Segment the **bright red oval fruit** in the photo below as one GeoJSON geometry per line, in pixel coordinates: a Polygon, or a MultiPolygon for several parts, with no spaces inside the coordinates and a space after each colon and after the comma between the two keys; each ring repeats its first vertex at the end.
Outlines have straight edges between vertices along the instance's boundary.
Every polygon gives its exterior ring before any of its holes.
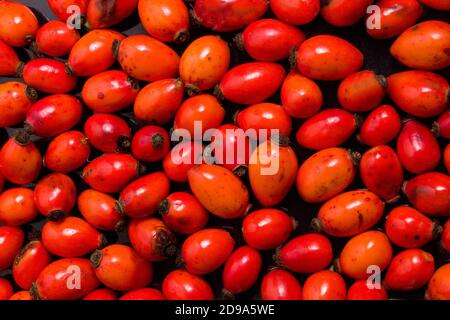
{"type": "Polygon", "coordinates": [[[176,254],[177,248],[176,246],[177,240],[175,236],[162,221],[156,218],[148,218],[144,219],[133,219],[128,227],[128,234],[132,245],[137,254],[149,262],[156,262],[165,260],[176,254]]]}
{"type": "Polygon", "coordinates": [[[166,79],[173,78],[178,75],[180,57],[173,49],[158,40],[146,35],[132,35],[121,41],[118,50],[118,60],[124,71],[131,76],[139,80],[151,82],[166,79]],[[147,63],[150,61],[158,61],[158,63],[147,63]]]}
{"type": "Polygon", "coordinates": [[[226,291],[234,295],[247,291],[255,284],[260,274],[262,265],[262,259],[260,253],[256,250],[247,246],[243,246],[234,251],[230,256],[225,264],[222,277],[223,286],[226,291]]]}
{"type": "Polygon", "coordinates": [[[306,280],[303,287],[302,300],[345,300],[347,292],[346,291],[346,285],[342,276],[335,272],[327,270],[323,270],[309,276],[306,280]]]}
{"type": "Polygon", "coordinates": [[[93,291],[84,297],[83,300],[100,300],[104,301],[111,300],[117,300],[117,296],[115,292],[113,290],[105,288],[101,288],[93,291]]]}
{"type": "Polygon", "coordinates": [[[388,85],[387,92],[397,106],[404,111],[414,116],[422,118],[427,118],[437,116],[448,108],[448,99],[450,88],[448,81],[442,76],[432,72],[416,70],[412,70],[396,73],[388,77],[388,85]]]}
{"type": "Polygon", "coordinates": [[[94,114],[87,119],[84,124],[84,131],[88,139],[89,143],[99,150],[106,153],[113,153],[128,150],[131,144],[131,131],[130,127],[124,119],[112,114],[94,114]]]}
{"type": "Polygon", "coordinates": [[[363,190],[355,190],[342,193],[332,198],[322,205],[319,211],[317,219],[313,219],[313,225],[320,231],[322,231],[329,235],[337,237],[347,237],[356,235],[369,229],[375,225],[382,217],[384,210],[384,204],[380,198],[372,192],[363,190]]]}
{"type": "Polygon", "coordinates": [[[68,173],[76,170],[82,166],[87,162],[90,155],[91,149],[86,136],[82,132],[73,130],[74,131],[67,131],[52,139],[46,151],[44,158],[44,165],[53,172],[68,173]]]}
{"type": "Polygon", "coordinates": [[[380,145],[365,152],[360,161],[360,174],[364,184],[368,189],[376,194],[386,201],[392,200],[399,196],[403,182],[403,168],[397,155],[393,149],[388,146],[380,145]]]}
{"type": "Polygon", "coordinates": [[[102,234],[101,234],[84,220],[77,217],[67,217],[57,221],[47,221],[42,228],[42,241],[49,252],[57,256],[68,258],[84,256],[91,253],[98,248],[103,246],[106,240],[102,234]]]}
{"type": "Polygon", "coordinates": [[[233,68],[226,73],[219,84],[220,92],[223,97],[233,102],[241,104],[248,105],[259,103],[271,97],[280,87],[286,75],[286,72],[282,66],[278,64],[266,62],[253,62],[242,64],[233,68]]]}
{"type": "Polygon", "coordinates": [[[373,287],[369,287],[367,280],[359,280],[354,282],[348,290],[347,295],[347,300],[372,300],[370,301],[379,300],[388,300],[388,295],[385,288],[381,285],[379,288],[373,287]]]}
{"type": "Polygon", "coordinates": [[[122,209],[117,200],[107,194],[90,189],[81,192],[78,198],[78,208],[85,220],[94,227],[98,229],[110,231],[114,230],[119,231],[124,228],[124,219],[122,209]]]}
{"type": "Polygon", "coordinates": [[[214,295],[212,289],[207,281],[198,276],[192,274],[184,270],[176,270],[169,273],[164,279],[162,288],[164,296],[169,300],[214,300],[214,295]]]}
{"type": "Polygon", "coordinates": [[[203,151],[204,147],[202,143],[198,141],[184,141],[186,142],[181,142],[173,147],[171,151],[168,152],[164,158],[162,163],[164,172],[170,180],[177,182],[188,182],[188,171],[195,166],[199,164],[203,163],[203,151]]]}
{"type": "Polygon", "coordinates": [[[71,51],[68,59],[68,63],[71,69],[76,75],[85,77],[94,75],[107,70],[113,65],[116,60],[114,56],[113,45],[124,39],[124,35],[116,31],[110,30],[93,30],[82,37],[74,46],[71,51]]]}
{"type": "Polygon", "coordinates": [[[365,70],[353,74],[344,79],[341,83],[338,89],[338,99],[341,106],[348,111],[353,112],[367,112],[378,106],[384,98],[387,86],[387,81],[384,76],[377,74],[373,71],[365,70]]]}
{"type": "Polygon", "coordinates": [[[430,216],[446,216],[450,215],[450,178],[448,175],[438,172],[432,172],[419,175],[408,181],[403,185],[403,191],[412,205],[418,210],[430,216]]]}
{"type": "Polygon", "coordinates": [[[192,139],[198,139],[195,137],[196,131],[196,124],[201,126],[201,131],[202,135],[207,129],[214,129],[220,126],[225,116],[225,110],[215,96],[208,94],[200,94],[186,99],[177,110],[174,121],[174,129],[182,129],[187,130],[190,134],[192,139]]]}
{"type": "Polygon", "coordinates": [[[15,132],[15,136],[9,139],[2,147],[0,151],[0,174],[7,180],[18,185],[32,183],[38,176],[41,170],[42,164],[42,157],[36,145],[30,140],[30,136],[22,130],[15,132]]]}
{"type": "Polygon", "coordinates": [[[433,123],[433,132],[446,139],[450,139],[450,111],[448,111],[441,114],[441,115],[436,122],[433,123]]]}
{"type": "Polygon", "coordinates": [[[289,73],[283,83],[281,90],[281,95],[282,105],[289,115],[295,118],[308,118],[320,111],[323,101],[323,96],[320,87],[315,82],[295,71],[289,73]]]}
{"type": "Polygon", "coordinates": [[[431,130],[421,123],[415,120],[410,120],[403,124],[403,127],[397,140],[397,153],[400,161],[405,168],[405,169],[414,174],[418,174],[434,170],[440,162],[441,157],[441,153],[439,145],[431,130]]]}
{"type": "Polygon", "coordinates": [[[271,250],[283,244],[289,237],[295,228],[295,222],[291,217],[282,211],[277,209],[271,209],[261,209],[251,213],[245,217],[242,223],[242,234],[247,244],[256,249],[261,250],[271,250]]]}
{"type": "Polygon", "coordinates": [[[363,123],[358,137],[361,143],[374,147],[380,145],[385,145],[392,141],[399,133],[401,129],[401,120],[399,114],[393,106],[389,105],[382,105],[371,112],[364,121],[363,123]]]}
{"type": "Polygon", "coordinates": [[[367,7],[372,4],[375,0],[355,0],[351,1],[343,0],[328,0],[323,3],[321,10],[321,14],[325,21],[335,26],[343,27],[344,26],[349,26],[355,24],[359,20],[363,18],[366,13],[367,7]]]}
{"type": "Polygon", "coordinates": [[[23,290],[28,290],[32,287],[32,283],[36,280],[41,272],[51,261],[51,257],[44,245],[41,241],[35,240],[27,244],[16,257],[12,269],[13,276],[15,281],[23,290]]]}
{"type": "Polygon", "coordinates": [[[189,39],[189,32],[190,20],[188,8],[182,0],[143,0],[138,2],[138,11],[141,22],[145,30],[156,39],[165,42],[183,43],[189,39]]]}
{"type": "Polygon", "coordinates": [[[13,292],[14,294],[13,288],[10,282],[4,278],[0,278],[0,301],[9,300],[13,296],[13,292]]]}
{"type": "Polygon", "coordinates": [[[218,32],[225,32],[234,31],[242,28],[261,17],[268,10],[268,3],[264,0],[231,0],[226,2],[219,0],[197,0],[195,3],[193,12],[196,20],[203,26],[218,32]]]}
{"type": "Polygon", "coordinates": [[[18,226],[32,222],[37,216],[38,212],[35,206],[33,197],[34,193],[32,189],[24,188],[12,188],[6,190],[2,193],[0,193],[0,222],[6,225],[13,226],[18,226]]]}
{"type": "Polygon", "coordinates": [[[24,242],[25,237],[25,233],[18,227],[6,226],[0,226],[0,249],[2,253],[0,257],[0,271],[6,270],[8,268],[13,264],[15,258],[20,251],[24,242]]]}
{"type": "Polygon", "coordinates": [[[289,1],[281,0],[270,0],[270,6],[271,10],[277,18],[281,20],[290,24],[297,25],[303,25],[313,21],[318,14],[320,10],[321,5],[320,0],[293,0],[289,1]]]}
{"type": "Polygon", "coordinates": [[[155,126],[145,126],[138,130],[133,137],[131,145],[131,150],[134,157],[141,161],[154,162],[162,160],[169,151],[170,147],[170,140],[169,135],[165,129],[161,127],[155,126]]]}
{"type": "Polygon", "coordinates": [[[192,167],[188,172],[188,179],[191,190],[202,205],[211,213],[223,219],[235,219],[243,217],[249,208],[249,193],[247,188],[243,182],[229,170],[221,166],[210,164],[202,164],[192,167]]]}
{"type": "Polygon", "coordinates": [[[32,60],[25,64],[23,70],[23,79],[27,84],[36,89],[45,93],[56,94],[66,93],[73,90],[77,82],[77,77],[71,74],[71,73],[63,62],[46,58],[37,58],[39,59],[32,60]]]}
{"type": "Polygon", "coordinates": [[[321,111],[304,122],[296,133],[296,141],[302,146],[309,149],[318,150],[339,146],[348,140],[357,128],[357,121],[354,115],[342,109],[333,108],[321,111]]]}
{"type": "Polygon", "coordinates": [[[271,271],[265,275],[262,281],[261,288],[261,296],[262,300],[302,300],[302,289],[300,284],[296,278],[292,274],[287,271],[280,269],[276,269],[271,271]]]}
{"type": "Polygon", "coordinates": [[[119,111],[133,104],[138,93],[139,89],[139,84],[133,79],[128,76],[125,72],[116,70],[109,70],[95,75],[86,80],[81,93],[84,103],[93,110],[98,113],[110,113],[119,111]]]}
{"type": "Polygon", "coordinates": [[[163,172],[154,172],[138,179],[127,185],[120,194],[119,201],[125,214],[133,218],[141,218],[153,215],[157,211],[160,201],[167,197],[170,191],[170,182],[163,172]]]}
{"type": "Polygon", "coordinates": [[[391,46],[390,51],[391,55],[403,64],[410,68],[426,70],[440,70],[450,67],[450,57],[448,53],[448,44],[450,41],[450,26],[447,22],[436,20],[430,20],[419,23],[413,26],[402,33],[391,46]]]}
{"type": "Polygon", "coordinates": [[[118,299],[121,300],[165,300],[165,298],[163,294],[159,291],[155,289],[151,288],[141,288],[143,289],[138,289],[128,292],[118,299]]]}
{"type": "Polygon", "coordinates": [[[4,42],[5,41],[0,40],[0,76],[11,76],[15,75],[20,72],[20,68],[23,66],[17,54],[14,49],[4,42]]]}
{"type": "Polygon", "coordinates": [[[191,234],[204,228],[208,222],[209,216],[206,210],[193,195],[186,192],[174,192],[160,202],[158,206],[158,211],[166,225],[172,230],[177,233],[186,234],[191,234]]]}
{"type": "Polygon", "coordinates": [[[184,94],[184,85],[179,79],[167,79],[153,82],[147,85],[140,91],[135,100],[134,107],[134,113],[137,119],[143,123],[148,124],[154,124],[161,125],[167,123],[175,114],[182,102],[184,94]]]}
{"type": "Polygon", "coordinates": [[[20,82],[11,81],[0,84],[0,112],[2,116],[0,120],[0,127],[8,127],[17,125],[24,121],[26,117],[26,114],[36,100],[37,98],[37,93],[35,90],[20,82]]]}
{"type": "Polygon", "coordinates": [[[281,60],[288,57],[292,49],[300,45],[304,41],[305,36],[299,29],[274,19],[263,19],[254,22],[247,26],[242,34],[241,34],[236,38],[237,43],[254,59],[260,61],[273,62],[281,60]]]}
{"type": "Polygon", "coordinates": [[[102,283],[109,288],[118,291],[129,291],[145,287],[152,282],[153,275],[153,267],[151,263],[146,261],[137,254],[135,250],[128,246],[120,244],[114,244],[104,248],[101,250],[96,250],[91,256],[91,263],[95,270],[95,274],[102,283]]]}
{"type": "Polygon", "coordinates": [[[76,201],[77,189],[74,182],[69,176],[59,173],[51,173],[40,180],[35,187],[34,194],[34,201],[39,212],[49,219],[52,220],[57,220],[65,216],[70,215],[76,201]]]}
{"type": "Polygon", "coordinates": [[[235,118],[235,121],[238,126],[245,131],[256,130],[256,137],[249,137],[253,139],[262,138],[260,130],[267,130],[266,138],[270,138],[275,133],[274,130],[278,130],[278,134],[288,138],[292,130],[292,120],[287,112],[280,105],[272,103],[258,103],[245,108],[238,112],[235,118]]]}
{"type": "Polygon", "coordinates": [[[435,238],[439,232],[440,226],[417,210],[407,206],[399,206],[401,207],[394,208],[388,215],[386,219],[385,226],[386,233],[390,240],[392,242],[396,245],[405,248],[416,248],[424,246],[435,238]]]}
{"type": "Polygon", "coordinates": [[[72,128],[80,121],[82,114],[82,106],[79,100],[73,96],[66,94],[54,94],[46,97],[38,101],[28,110],[25,121],[27,130],[41,137],[50,137],[58,135],[72,128]]]}
{"type": "Polygon", "coordinates": [[[77,30],[69,28],[65,22],[59,21],[50,21],[42,26],[38,31],[36,37],[36,47],[39,53],[54,57],[60,57],[68,55],[75,44],[80,38],[80,36],[77,30]]]}
{"type": "Polygon", "coordinates": [[[434,273],[435,265],[433,255],[420,249],[409,249],[399,253],[393,258],[391,263],[387,270],[384,280],[384,284],[389,290],[396,291],[413,291],[419,289],[428,283],[434,273]]]}
{"type": "Polygon", "coordinates": [[[319,35],[311,38],[303,42],[296,52],[297,69],[304,75],[315,80],[340,80],[345,78],[356,72],[362,67],[364,56],[359,50],[350,43],[343,39],[329,35],[319,35]]]}
{"type": "Polygon", "coordinates": [[[86,26],[88,29],[92,29],[107,28],[115,25],[119,23],[131,15],[136,8],[138,4],[138,0],[123,1],[117,0],[98,0],[94,1],[89,1],[87,8],[87,12],[86,19],[87,17],[86,26]]]}
{"type": "MultiPolygon", "coordinates": [[[[377,39],[386,39],[395,37],[413,25],[421,16],[423,12],[422,6],[420,4],[417,0],[382,0],[377,3],[377,5],[380,9],[381,13],[379,23],[380,21],[380,28],[367,27],[367,31],[370,36],[377,39]]],[[[370,14],[367,19],[367,23],[371,24],[373,18],[370,14]]]]}
{"type": "Polygon", "coordinates": [[[218,269],[223,265],[231,254],[235,246],[235,242],[231,236],[227,231],[219,229],[204,229],[191,235],[184,241],[181,251],[182,258],[188,271],[194,274],[201,275],[210,273],[218,269]]]}
{"type": "Polygon", "coordinates": [[[38,20],[32,10],[20,2],[4,1],[0,1],[0,40],[4,41],[12,46],[19,47],[23,47],[33,41],[38,30],[39,26],[38,20]]]}
{"type": "Polygon", "coordinates": [[[333,257],[332,246],[330,240],[325,236],[318,234],[307,234],[296,237],[287,243],[277,252],[276,263],[294,272],[301,273],[315,273],[328,267],[332,261],[333,257]]]}
{"type": "Polygon", "coordinates": [[[95,271],[88,259],[78,258],[66,258],[64,259],[56,260],[45,267],[39,275],[32,287],[30,292],[34,299],[39,300],[77,300],[82,298],[97,288],[100,284],[95,274],[95,271]],[[79,272],[80,278],[79,287],[73,288],[67,284],[72,281],[70,277],[73,277],[74,271],[79,272]]]}
{"type": "Polygon", "coordinates": [[[106,193],[115,193],[119,192],[131,181],[139,176],[142,171],[142,167],[139,162],[130,155],[126,154],[105,154],[91,161],[83,170],[81,175],[84,181],[92,188],[98,191],[106,193]]]}

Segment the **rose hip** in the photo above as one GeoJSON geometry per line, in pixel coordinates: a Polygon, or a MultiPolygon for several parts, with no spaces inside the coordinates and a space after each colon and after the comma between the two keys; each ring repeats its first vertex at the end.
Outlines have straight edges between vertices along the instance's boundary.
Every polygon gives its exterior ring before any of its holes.
{"type": "Polygon", "coordinates": [[[8,268],[13,264],[15,258],[20,251],[24,242],[25,237],[25,233],[21,229],[17,227],[7,226],[0,226],[0,251],[3,253],[0,257],[0,271],[3,271],[8,268]]]}
{"type": "Polygon", "coordinates": [[[89,117],[84,124],[84,131],[90,144],[100,151],[107,153],[111,153],[129,150],[131,143],[131,131],[130,127],[124,119],[112,114],[104,114],[98,113],[89,117]]]}
{"type": "Polygon", "coordinates": [[[289,237],[295,228],[295,221],[280,209],[261,209],[253,212],[244,218],[242,225],[242,233],[247,244],[256,249],[261,250],[271,250],[283,244],[289,237]]]}
{"type": "Polygon", "coordinates": [[[416,209],[406,206],[399,206],[401,207],[394,208],[388,215],[386,219],[385,226],[386,233],[392,243],[403,248],[418,248],[424,246],[438,236],[441,228],[437,222],[434,222],[416,209]]]}
{"type": "Polygon", "coordinates": [[[73,90],[75,88],[77,81],[77,77],[73,75],[63,62],[47,58],[40,58],[30,61],[24,65],[22,76],[25,82],[30,86],[45,93],[54,94],[59,94],[66,93],[73,90]]]}
{"type": "Polygon", "coordinates": [[[264,277],[262,281],[261,288],[261,298],[264,300],[302,300],[302,289],[300,284],[296,278],[290,273],[284,270],[280,269],[276,269],[267,273],[264,277]]]}
{"type": "Polygon", "coordinates": [[[51,258],[50,254],[45,247],[42,241],[34,240],[27,244],[16,257],[12,269],[13,276],[15,281],[23,290],[28,290],[32,287],[32,283],[35,282],[42,270],[51,262],[51,258]]]}
{"type": "Polygon", "coordinates": [[[91,152],[91,149],[86,136],[81,131],[67,131],[54,138],[50,143],[46,151],[44,158],[44,165],[50,170],[54,172],[67,173],[77,170],[87,162],[91,152]]]}
{"type": "Polygon", "coordinates": [[[160,220],[156,218],[147,218],[145,219],[133,219],[128,227],[128,234],[131,243],[134,249],[141,257],[150,262],[156,262],[165,260],[175,254],[177,249],[176,245],[177,243],[177,239],[170,229],[160,220]]]}
{"type": "Polygon", "coordinates": [[[198,276],[192,274],[184,270],[176,270],[169,273],[164,279],[162,287],[164,296],[169,300],[214,300],[214,295],[212,289],[208,283],[208,282],[198,276]]]}
{"type": "Polygon", "coordinates": [[[57,221],[47,221],[42,228],[42,241],[49,252],[60,257],[71,258],[84,256],[105,245],[106,240],[102,234],[101,234],[84,220],[77,217],[67,217],[57,221]]]}
{"type": "Polygon", "coordinates": [[[23,130],[20,130],[15,133],[14,137],[10,138],[2,147],[0,151],[0,174],[7,180],[16,184],[27,184],[33,182],[38,176],[41,170],[42,164],[42,157],[36,145],[30,140],[30,136],[23,130]]]}
{"type": "Polygon", "coordinates": [[[187,270],[192,273],[198,275],[208,274],[216,270],[223,265],[231,254],[235,246],[235,242],[231,236],[227,231],[218,229],[204,229],[189,236],[182,245],[181,254],[187,270]]]}
{"type": "Polygon", "coordinates": [[[177,233],[188,235],[201,230],[205,227],[208,221],[209,217],[208,213],[194,196],[186,192],[174,192],[160,202],[158,206],[158,210],[165,224],[172,230],[177,233]]]}
{"type": "Polygon", "coordinates": [[[60,57],[68,55],[75,44],[80,38],[80,36],[77,30],[69,28],[65,22],[59,21],[50,21],[42,26],[38,31],[36,37],[36,48],[38,52],[49,56],[56,57],[60,57]]]}
{"type": "Polygon", "coordinates": [[[34,220],[37,216],[38,212],[34,203],[34,194],[33,190],[26,188],[12,188],[7,190],[0,194],[0,222],[6,225],[13,226],[18,226],[23,225],[29,223],[34,220]]]}
{"type": "Polygon", "coordinates": [[[124,219],[122,209],[118,201],[109,195],[90,189],[81,192],[78,198],[78,208],[85,220],[94,227],[101,230],[111,231],[114,230],[119,231],[123,229],[124,225],[124,219]]]}
{"type": "Polygon", "coordinates": [[[104,249],[95,251],[91,256],[91,263],[95,271],[96,277],[106,286],[111,289],[119,291],[129,291],[141,288],[146,286],[152,281],[153,275],[153,269],[152,264],[146,261],[137,254],[135,250],[125,245],[119,244],[116,244],[105,247],[104,249]]]}
{"type": "Polygon", "coordinates": [[[234,295],[247,291],[255,284],[261,271],[262,263],[262,259],[260,253],[256,250],[247,246],[242,246],[232,253],[225,264],[222,277],[223,286],[227,293],[234,295]]]}
{"type": "Polygon", "coordinates": [[[61,173],[51,173],[40,180],[37,184],[34,191],[34,200],[36,207],[43,216],[47,217],[47,219],[55,221],[70,214],[75,204],[76,200],[77,189],[72,179],[68,176],[61,173]]]}
{"type": "Polygon", "coordinates": [[[170,182],[163,172],[154,172],[138,179],[127,185],[120,194],[119,201],[121,207],[126,215],[133,218],[143,218],[154,214],[157,212],[160,201],[167,197],[170,191],[170,182]]]}
{"type": "Polygon", "coordinates": [[[299,236],[291,240],[287,243],[279,250],[277,252],[276,263],[294,272],[301,273],[313,273],[325,269],[332,262],[333,255],[331,242],[325,236],[318,234],[304,234],[306,235],[299,236]]]}

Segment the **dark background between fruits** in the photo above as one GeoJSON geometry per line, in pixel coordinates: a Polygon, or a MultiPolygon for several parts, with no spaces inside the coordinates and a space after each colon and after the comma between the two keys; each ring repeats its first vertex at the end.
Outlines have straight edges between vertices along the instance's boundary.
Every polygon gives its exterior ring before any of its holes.
{"type": "MultiPolygon", "coordinates": [[[[385,76],[407,69],[392,58],[389,53],[389,48],[393,40],[378,41],[367,35],[363,21],[350,27],[340,28],[332,26],[324,22],[319,16],[311,24],[299,27],[309,37],[321,34],[332,34],[343,38],[354,44],[364,53],[365,59],[363,68],[373,70],[385,76]]],[[[291,237],[311,231],[310,226],[311,219],[317,214],[320,204],[316,205],[307,204],[300,199],[294,186],[288,196],[278,207],[287,212],[298,220],[299,226],[291,237]]],[[[15,0],[32,8],[38,18],[41,25],[47,21],[56,19],[48,7],[46,0],[15,0]]],[[[336,95],[339,82],[318,82],[324,95],[323,109],[338,106],[336,95]]],[[[136,11],[132,16],[113,28],[127,35],[136,34],[145,34],[136,11]]],[[[241,220],[233,221],[225,221],[211,217],[208,226],[225,227],[230,231],[237,241],[237,247],[245,244],[242,238],[240,230],[241,220]]],[[[177,267],[175,259],[155,264],[155,276],[151,286],[160,288],[163,279],[166,274],[177,267]]],[[[236,33],[219,34],[230,43],[232,54],[231,67],[252,60],[245,52],[239,52],[231,40],[236,33]]],[[[294,129],[291,137],[292,145],[296,151],[300,164],[315,152],[300,147],[296,144],[294,134],[303,121],[294,119],[294,129]]],[[[423,248],[434,255],[437,267],[448,261],[450,257],[445,255],[439,248],[437,240],[423,248]]],[[[424,13],[419,21],[435,20],[450,21],[448,12],[432,10],[424,6],[424,13]]],[[[213,287],[217,297],[221,298],[222,269],[205,277],[213,287]]],[[[395,299],[424,299],[424,289],[418,291],[403,293],[389,292],[390,298],[395,299]]],[[[133,118],[132,107],[118,114],[129,123],[134,132],[140,127],[139,123],[133,118]]],[[[355,134],[343,147],[363,153],[369,148],[357,142],[355,134]]],[[[236,110],[243,107],[224,101],[223,104],[227,111],[227,115],[224,123],[232,123],[232,116],[236,110]]],[[[260,280],[250,291],[235,297],[239,299],[259,298],[260,280]]],[[[263,253],[265,263],[259,279],[266,273],[268,268],[275,266],[272,257],[274,251],[263,253]]],[[[215,34],[210,30],[198,27],[191,27],[191,40],[206,34],[215,34]]],[[[111,242],[128,243],[126,233],[117,234],[111,233],[106,235],[111,242]]],[[[332,238],[334,256],[336,257],[348,239],[340,239],[332,238]]],[[[87,189],[87,185],[80,179],[79,172],[75,172],[71,174],[78,187],[78,192],[87,189]]],[[[4,143],[10,134],[15,131],[13,127],[6,130],[0,128],[0,146],[4,143]]],[[[35,137],[37,145],[43,154],[50,140],[35,137]]],[[[28,232],[40,228],[44,221],[40,216],[38,221],[23,228],[28,232]]],[[[26,62],[32,57],[30,51],[19,48],[18,53],[22,60],[26,62]]],[[[91,114],[90,110],[85,106],[83,119],[75,129],[83,131],[84,120],[91,114]]],[[[175,191],[188,190],[188,185],[171,183],[171,192],[175,191]]],[[[365,188],[358,176],[348,190],[365,188]]],[[[146,164],[148,172],[161,170],[161,163],[146,164]]],[[[78,97],[85,79],[80,77],[77,87],[71,93],[78,97]]],[[[450,72],[448,68],[437,72],[449,79],[450,72]]],[[[180,55],[188,44],[181,46],[173,46],[180,55]]],[[[101,153],[92,148],[91,160],[101,153]]],[[[0,274],[11,280],[10,271],[8,270],[0,274]]],[[[13,78],[0,77],[0,83],[13,80],[13,78]]],[[[278,93],[269,100],[280,103],[278,93]]],[[[297,275],[302,285],[307,277],[302,275],[297,275]]],[[[406,197],[402,197],[398,204],[408,204],[406,197]]],[[[375,228],[383,229],[384,217],[375,228]]],[[[430,126],[435,119],[427,119],[424,123],[430,126]]],[[[289,65],[287,61],[283,61],[284,68],[289,71],[289,65]]],[[[386,205],[385,215],[391,210],[392,206],[386,205]]],[[[437,171],[445,172],[442,162],[437,171]]],[[[254,209],[258,209],[258,204],[253,197],[254,209]]],[[[392,103],[387,96],[382,103],[392,103]]],[[[41,177],[49,172],[42,168],[41,177]]],[[[80,215],[76,207],[72,215],[80,215]]],[[[441,148],[445,145],[444,139],[440,139],[441,148]]],[[[409,180],[410,176],[405,170],[405,179],[409,180]]],[[[120,65],[116,64],[111,69],[120,69],[120,65]]],[[[354,280],[346,279],[347,285],[351,284],[354,280]]],[[[270,10],[264,17],[272,17],[270,10]]],[[[179,244],[185,239],[179,236],[179,244]]],[[[389,145],[395,148],[395,141],[389,145]]],[[[397,253],[400,248],[394,248],[397,253]]],[[[39,98],[44,97],[40,92],[39,98]]],[[[146,83],[141,83],[142,88],[146,83]]],[[[166,129],[171,129],[169,124],[166,129]]]]}

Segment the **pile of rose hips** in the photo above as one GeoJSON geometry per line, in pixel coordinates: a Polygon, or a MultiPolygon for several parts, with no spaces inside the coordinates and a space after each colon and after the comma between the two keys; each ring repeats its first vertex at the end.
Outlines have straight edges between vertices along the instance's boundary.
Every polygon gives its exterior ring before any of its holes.
{"type": "MultiPolygon", "coordinates": [[[[48,0],[48,4],[59,20],[40,25],[32,10],[17,1],[0,1],[0,76],[17,76],[17,80],[0,83],[0,127],[7,128],[11,137],[0,146],[0,267],[0,299],[209,299],[234,296],[253,290],[263,299],[386,299],[400,292],[417,292],[429,299],[450,299],[450,264],[446,261],[450,247],[450,138],[449,83],[440,73],[450,66],[450,24],[435,20],[416,23],[425,9],[450,10],[449,0],[382,0],[376,4],[382,13],[379,28],[367,28],[368,37],[393,40],[389,53],[409,70],[384,77],[369,70],[362,71],[364,56],[354,44],[335,36],[323,34],[306,37],[299,27],[320,18],[337,28],[363,21],[371,1],[328,0],[321,6],[319,0],[197,0],[186,3],[181,0],[130,0],[126,1],[48,0]],[[280,134],[260,142],[256,149],[225,165],[191,163],[203,155],[201,141],[170,142],[169,128],[184,129],[193,134],[195,121],[201,121],[203,130],[252,129],[278,129],[280,134]],[[147,34],[125,36],[112,28],[137,11],[147,34]],[[321,86],[328,81],[340,81],[337,93],[339,107],[324,106],[321,86]],[[81,31],[68,27],[69,5],[77,5],[87,26],[81,31]],[[280,204],[290,193],[289,200],[318,209],[311,212],[285,212],[280,204]],[[280,166],[274,174],[261,174],[265,165],[257,156],[264,152],[280,166]],[[32,60],[21,62],[16,51],[18,47],[28,47],[33,53],[32,60]],[[183,144],[179,158],[192,161],[177,165],[170,150],[183,144]],[[314,215],[307,225],[298,226],[292,216],[314,215]],[[205,35],[189,38],[195,20],[205,35]],[[343,147],[357,137],[359,153],[343,147]],[[218,34],[236,34],[235,43],[227,43],[218,34]],[[154,269],[161,277],[161,284],[152,283],[154,269]],[[236,55],[253,61],[235,65],[236,55]],[[232,121],[234,111],[223,103],[240,107],[232,121]],[[293,67],[287,75],[286,64],[289,57],[293,67]],[[40,232],[27,233],[38,222],[40,232]],[[392,105],[382,104],[388,96],[392,105]],[[226,227],[231,220],[235,228],[226,227]]],[[[213,140],[213,145],[226,153],[237,149],[242,131],[224,141],[213,140]]]]}

